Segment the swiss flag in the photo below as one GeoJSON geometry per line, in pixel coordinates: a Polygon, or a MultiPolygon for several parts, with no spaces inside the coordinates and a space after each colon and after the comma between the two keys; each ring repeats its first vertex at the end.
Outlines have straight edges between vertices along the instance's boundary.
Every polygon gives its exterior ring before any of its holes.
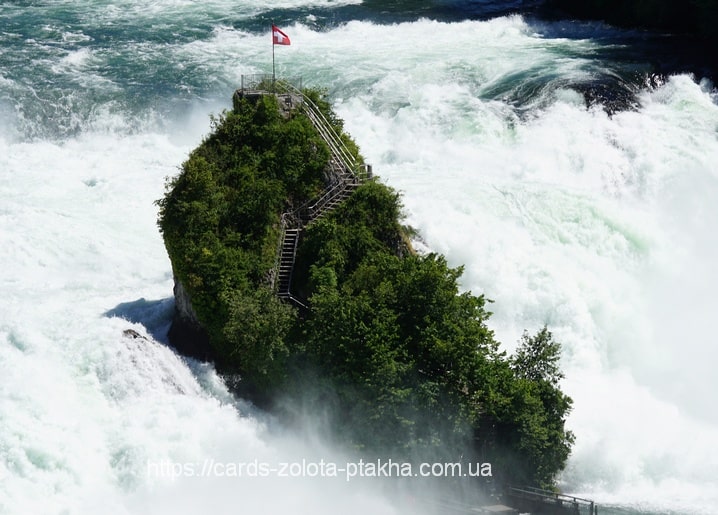
{"type": "Polygon", "coordinates": [[[290,40],[288,36],[276,26],[272,24],[272,34],[273,44],[278,45],[290,45],[290,40]]]}

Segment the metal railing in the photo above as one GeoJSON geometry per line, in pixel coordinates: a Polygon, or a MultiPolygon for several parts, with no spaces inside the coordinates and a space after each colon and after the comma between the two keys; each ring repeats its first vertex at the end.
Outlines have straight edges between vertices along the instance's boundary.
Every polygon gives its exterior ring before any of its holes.
{"type": "MultiPolygon", "coordinates": [[[[294,99],[299,100],[297,107],[301,108],[330,150],[330,166],[338,169],[339,182],[325,189],[319,197],[308,201],[298,208],[282,213],[280,221],[280,235],[274,269],[269,275],[270,287],[299,306],[306,308],[304,304],[293,296],[288,287],[286,292],[278,292],[280,270],[282,258],[282,252],[288,229],[299,229],[316,219],[349,189],[371,178],[371,167],[362,164],[348,148],[333,126],[326,118],[319,107],[303,92],[301,79],[284,79],[276,80],[272,75],[264,74],[242,75],[238,92],[244,95],[270,93],[279,96],[285,95],[290,103],[294,99]]],[[[290,266],[294,267],[295,255],[290,266]]]]}
{"type": "Polygon", "coordinates": [[[318,199],[314,203],[308,207],[308,219],[311,221],[319,217],[323,212],[325,207],[331,204],[336,199],[340,197],[345,191],[351,187],[350,184],[356,184],[355,180],[350,183],[344,182],[340,182],[328,190],[318,199]]]}
{"type": "Polygon", "coordinates": [[[346,172],[351,174],[363,181],[371,178],[370,168],[360,164],[331,124],[326,118],[319,107],[303,91],[303,82],[301,78],[276,79],[270,74],[257,74],[253,75],[242,75],[240,91],[243,93],[265,91],[276,94],[289,93],[301,99],[301,106],[308,117],[322,138],[329,147],[331,152],[339,161],[346,172]]]}
{"type": "Polygon", "coordinates": [[[275,262],[274,266],[269,275],[269,284],[271,289],[276,291],[278,287],[278,281],[282,255],[283,241],[284,241],[288,223],[287,218],[288,213],[284,212],[280,218],[280,232],[277,244],[275,262]]]}
{"type": "Polygon", "coordinates": [[[301,97],[303,101],[302,106],[305,113],[329,147],[331,152],[339,161],[346,172],[351,174],[361,181],[364,181],[370,178],[368,168],[361,165],[331,124],[326,118],[320,109],[301,89],[297,89],[291,82],[281,82],[281,86],[287,91],[301,97]]]}
{"type": "Polygon", "coordinates": [[[248,75],[242,75],[240,81],[240,86],[239,91],[243,93],[262,91],[274,92],[286,89],[287,85],[291,85],[291,87],[299,91],[303,90],[302,82],[302,78],[275,79],[271,74],[252,74],[248,75]]]}
{"type": "Polygon", "coordinates": [[[507,491],[508,496],[514,501],[519,500],[527,501],[536,505],[550,505],[556,508],[560,508],[561,511],[556,510],[556,513],[572,513],[578,515],[598,515],[598,506],[591,500],[549,491],[531,487],[509,487],[507,491]]]}

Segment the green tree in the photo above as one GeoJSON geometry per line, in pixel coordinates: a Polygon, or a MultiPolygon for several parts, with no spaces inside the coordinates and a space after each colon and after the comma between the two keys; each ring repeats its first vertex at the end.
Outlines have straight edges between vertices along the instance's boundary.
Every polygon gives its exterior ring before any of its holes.
{"type": "Polygon", "coordinates": [[[539,383],[544,383],[552,387],[557,387],[564,375],[560,369],[561,345],[553,339],[552,334],[545,325],[533,338],[525,331],[511,361],[513,370],[519,378],[525,379],[539,383]]]}
{"type": "Polygon", "coordinates": [[[527,480],[531,483],[546,487],[551,487],[556,474],[563,469],[570,453],[570,448],[574,441],[574,435],[565,428],[565,422],[572,406],[572,399],[562,392],[559,387],[560,381],[564,376],[559,367],[561,345],[553,339],[552,333],[545,326],[533,337],[524,332],[520,344],[510,362],[517,379],[517,390],[514,395],[521,403],[517,411],[522,424],[518,429],[519,446],[528,471],[527,480]]]}

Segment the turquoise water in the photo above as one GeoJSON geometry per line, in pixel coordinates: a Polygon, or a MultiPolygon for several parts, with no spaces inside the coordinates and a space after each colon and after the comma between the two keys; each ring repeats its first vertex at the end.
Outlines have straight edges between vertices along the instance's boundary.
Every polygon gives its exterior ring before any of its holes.
{"type": "Polygon", "coordinates": [[[172,310],[172,272],[154,220],[164,184],[209,129],[209,115],[225,109],[242,75],[271,71],[270,20],[290,35],[293,45],[275,49],[278,73],[324,89],[381,180],[402,191],[408,221],[420,231],[423,247],[445,253],[452,265],[466,265],[463,287],[494,299],[492,328],[510,353],[523,332],[548,324],[564,345],[565,389],[576,401],[569,423],[578,440],[561,484],[564,490],[628,513],[711,513],[718,500],[718,421],[714,409],[716,348],[712,328],[718,247],[712,224],[718,187],[718,110],[713,84],[697,75],[651,76],[651,62],[625,45],[646,37],[593,24],[543,21],[512,13],[533,3],[304,1],[251,2],[164,0],[153,3],[68,1],[3,3],[0,9],[0,357],[0,513],[180,513],[213,512],[402,513],[407,507],[376,485],[333,485],[334,495],[314,481],[250,481],[151,477],[147,463],[344,458],[346,453],[322,440],[275,434],[267,420],[230,395],[211,365],[182,360],[161,344],[172,310]],[[150,338],[137,341],[121,336],[128,327],[150,338]]]}

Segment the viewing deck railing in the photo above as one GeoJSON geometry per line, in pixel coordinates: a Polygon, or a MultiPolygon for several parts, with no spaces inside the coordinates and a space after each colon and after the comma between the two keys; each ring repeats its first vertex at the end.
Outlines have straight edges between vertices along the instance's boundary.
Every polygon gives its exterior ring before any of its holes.
{"type": "Polygon", "coordinates": [[[531,487],[509,487],[506,493],[511,504],[523,511],[543,513],[582,515],[598,515],[598,508],[594,501],[577,497],[531,487]]]}
{"type": "Polygon", "coordinates": [[[299,91],[303,90],[302,78],[290,78],[276,79],[270,74],[252,74],[241,76],[239,92],[248,93],[256,91],[261,91],[273,93],[286,90],[286,85],[291,85],[291,87],[299,91]]]}

